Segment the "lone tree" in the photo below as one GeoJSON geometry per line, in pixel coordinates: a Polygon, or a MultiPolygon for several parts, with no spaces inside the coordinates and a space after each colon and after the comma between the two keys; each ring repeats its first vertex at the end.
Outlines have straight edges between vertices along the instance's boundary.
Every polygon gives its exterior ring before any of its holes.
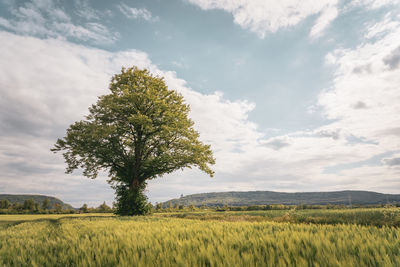
{"type": "Polygon", "coordinates": [[[152,75],[147,69],[142,70],[135,67],[127,69],[122,68],[122,72],[113,76],[109,88],[112,93],[98,97],[98,102],[89,108],[90,113],[82,120],[70,125],[64,138],[58,139],[52,151],[56,152],[63,151],[63,155],[67,164],[66,173],[70,173],[75,169],[82,168],[85,176],[93,179],[97,177],[99,170],[108,171],[109,182],[116,191],[116,213],[122,215],[139,215],[147,213],[149,206],[144,191],[148,180],[156,178],[179,169],[196,167],[213,177],[213,172],[209,166],[215,163],[210,146],[199,141],[199,133],[193,129],[193,121],[188,118],[189,108],[180,94],[173,90],[169,90],[162,78],[152,75]]]}

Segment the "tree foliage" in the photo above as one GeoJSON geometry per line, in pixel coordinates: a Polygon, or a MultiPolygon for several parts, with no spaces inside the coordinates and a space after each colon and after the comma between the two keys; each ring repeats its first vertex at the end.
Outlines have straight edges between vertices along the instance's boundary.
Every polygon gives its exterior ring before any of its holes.
{"type": "Polygon", "coordinates": [[[10,201],[6,199],[2,200],[0,200],[0,209],[8,209],[11,205],[10,201]]]}
{"type": "Polygon", "coordinates": [[[43,200],[42,204],[42,208],[45,210],[49,209],[50,207],[50,203],[49,198],[48,200],[47,198],[43,200]]]}
{"type": "Polygon", "coordinates": [[[57,140],[53,152],[62,151],[67,164],[66,172],[70,173],[77,168],[82,168],[84,175],[90,178],[96,178],[99,172],[103,170],[108,171],[109,181],[116,191],[117,197],[117,213],[127,215],[144,213],[146,200],[143,194],[147,180],[156,178],[179,169],[197,167],[211,176],[214,174],[209,166],[215,163],[210,146],[202,143],[199,139],[199,133],[193,129],[193,121],[188,117],[189,108],[180,94],[173,90],[168,89],[162,78],[150,74],[148,70],[142,70],[135,67],[126,69],[112,78],[109,89],[111,93],[99,97],[97,103],[91,106],[85,119],[74,123],[68,129],[65,137],[57,140]]]}

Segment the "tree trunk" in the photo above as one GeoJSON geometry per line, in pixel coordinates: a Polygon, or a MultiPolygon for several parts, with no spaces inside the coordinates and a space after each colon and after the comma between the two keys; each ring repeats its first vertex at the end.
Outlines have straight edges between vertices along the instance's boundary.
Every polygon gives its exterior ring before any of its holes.
{"type": "Polygon", "coordinates": [[[135,179],[130,183],[129,187],[125,185],[118,185],[116,192],[117,196],[116,198],[117,202],[116,209],[116,214],[125,216],[138,215],[145,215],[151,211],[151,207],[148,202],[144,191],[146,187],[146,183],[135,179]]]}

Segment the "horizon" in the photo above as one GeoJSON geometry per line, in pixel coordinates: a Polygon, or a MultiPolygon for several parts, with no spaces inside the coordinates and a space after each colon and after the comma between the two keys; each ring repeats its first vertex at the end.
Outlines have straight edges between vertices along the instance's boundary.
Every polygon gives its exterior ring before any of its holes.
{"type": "Polygon", "coordinates": [[[266,1],[213,0],[129,1],[116,2],[85,0],[63,1],[41,0],[24,1],[0,0],[0,69],[3,75],[0,79],[0,194],[38,194],[56,197],[75,207],[85,204],[96,206],[114,201],[114,191],[107,182],[106,172],[94,180],[83,177],[81,170],[65,175],[66,165],[61,155],[53,154],[50,149],[72,123],[82,119],[98,96],[107,94],[110,78],[124,67],[136,66],[149,69],[151,73],[164,77],[169,88],[179,92],[192,109],[190,115],[203,143],[210,144],[216,158],[215,177],[211,178],[196,169],[186,169],[149,181],[146,193],[153,204],[186,195],[205,193],[267,191],[285,193],[356,191],[378,192],[384,194],[400,194],[400,2],[396,0],[381,1],[375,0],[351,1],[324,0],[317,3],[282,1],[273,5],[266,1]]]}
{"type": "MultiPolygon", "coordinates": [[[[358,192],[373,193],[385,195],[400,195],[400,194],[390,193],[386,193],[373,191],[361,190],[345,190],[333,191],[329,191],[297,192],[286,192],[276,191],[260,190],[257,190],[253,191],[229,191],[209,192],[197,193],[185,195],[180,195],[182,196],[178,197],[171,198],[161,202],[153,202],[150,204],[155,205],[158,203],[164,203],[170,201],[179,199],[190,196],[197,195],[211,194],[226,193],[246,193],[259,192],[280,193],[295,194],[302,193],[300,194],[315,193],[330,193],[353,192],[358,192]]],[[[65,204],[71,205],[74,209],[79,209],[79,207],[71,204],[58,197],[50,195],[36,194],[28,194],[30,193],[22,194],[14,194],[0,193],[0,197],[1,195],[24,196],[40,196],[51,197],[60,200],[65,204]]],[[[103,200],[102,204],[105,203],[109,206],[111,207],[113,204],[113,202],[106,203],[108,202],[103,200]]],[[[97,206],[89,206],[94,208],[97,206]]],[[[88,203],[84,203],[82,204],[86,204],[88,203]]]]}

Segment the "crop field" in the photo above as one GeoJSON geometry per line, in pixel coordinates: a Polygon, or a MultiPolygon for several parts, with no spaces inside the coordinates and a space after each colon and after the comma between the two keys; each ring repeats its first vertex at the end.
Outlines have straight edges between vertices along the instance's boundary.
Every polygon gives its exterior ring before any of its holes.
{"type": "Polygon", "coordinates": [[[382,226],[393,226],[400,227],[400,208],[359,208],[355,209],[332,209],[286,210],[249,211],[231,211],[219,212],[211,211],[189,212],[156,213],[155,216],[164,217],[171,217],[191,219],[210,220],[237,221],[272,221],[281,222],[304,223],[331,224],[352,224],[382,226]]]}
{"type": "Polygon", "coordinates": [[[66,217],[74,218],[77,217],[104,217],[113,216],[113,214],[107,213],[87,213],[85,214],[33,214],[24,214],[0,215],[0,222],[5,222],[3,221],[12,222],[30,221],[35,220],[44,220],[42,219],[49,220],[55,220],[66,217]]]}
{"type": "MultiPolygon", "coordinates": [[[[341,224],[331,225],[312,223],[297,223],[268,221],[268,211],[251,213],[241,212],[234,214],[219,214],[220,218],[212,217],[213,214],[194,215],[190,212],[186,218],[162,217],[167,214],[156,214],[152,216],[132,217],[93,217],[89,215],[79,217],[73,216],[65,216],[58,218],[30,220],[24,217],[25,221],[0,227],[0,266],[400,266],[400,229],[392,226],[368,226],[356,224],[341,224]],[[248,221],[251,216],[265,219],[258,221],[248,221]],[[191,217],[200,216],[199,220],[191,217]],[[227,219],[222,216],[232,217],[227,219]]],[[[6,221],[0,216],[0,220],[6,221]]]]}
{"type": "Polygon", "coordinates": [[[25,222],[34,221],[47,220],[45,221],[51,220],[55,221],[61,218],[69,218],[92,217],[106,217],[113,216],[113,214],[107,213],[93,213],[91,214],[20,214],[4,215],[0,215],[0,229],[9,227],[13,225],[19,224],[25,222]]]}

